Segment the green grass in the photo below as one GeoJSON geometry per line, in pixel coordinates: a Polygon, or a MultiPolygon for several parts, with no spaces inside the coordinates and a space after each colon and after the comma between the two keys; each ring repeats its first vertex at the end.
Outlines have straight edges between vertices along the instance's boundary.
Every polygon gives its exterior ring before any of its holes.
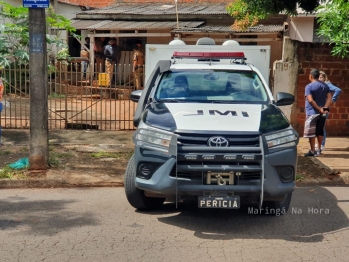
{"type": "Polygon", "coordinates": [[[10,167],[6,166],[2,168],[0,168],[0,179],[3,178],[11,178],[9,179],[13,178],[14,174],[15,176],[15,172],[10,167]]]}
{"type": "Polygon", "coordinates": [[[50,150],[49,157],[49,161],[48,161],[50,166],[59,166],[61,162],[60,161],[61,158],[71,157],[74,155],[70,153],[61,153],[53,152],[53,150],[50,150]]]}
{"type": "Polygon", "coordinates": [[[2,168],[0,168],[0,179],[6,179],[4,178],[12,179],[14,178],[19,179],[23,179],[27,177],[24,172],[28,169],[16,170],[15,170],[9,167],[10,166],[6,166],[2,168]]]}
{"type": "Polygon", "coordinates": [[[128,158],[128,159],[132,156],[133,152],[118,153],[104,152],[98,152],[96,153],[92,153],[90,156],[94,158],[117,158],[115,159],[124,158],[128,158]]]}
{"type": "Polygon", "coordinates": [[[51,93],[53,94],[48,95],[48,98],[65,98],[65,95],[63,94],[51,93]]]}
{"type": "Polygon", "coordinates": [[[304,178],[305,177],[301,174],[296,174],[296,180],[303,180],[304,178]]]}
{"type": "Polygon", "coordinates": [[[9,151],[0,151],[0,155],[9,155],[12,153],[9,151]]]}
{"type": "Polygon", "coordinates": [[[28,152],[29,150],[29,148],[27,147],[23,147],[19,149],[19,151],[24,152],[28,152]]]}

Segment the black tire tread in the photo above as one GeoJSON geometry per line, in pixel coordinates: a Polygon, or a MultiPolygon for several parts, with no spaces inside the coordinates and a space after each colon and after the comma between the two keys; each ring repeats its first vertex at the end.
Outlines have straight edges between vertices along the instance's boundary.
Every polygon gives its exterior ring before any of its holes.
{"type": "Polygon", "coordinates": [[[139,210],[145,210],[143,211],[156,209],[161,207],[165,200],[165,198],[150,198],[144,195],[144,191],[139,189],[135,186],[136,171],[135,166],[134,155],[132,155],[127,165],[124,177],[124,182],[125,192],[128,202],[135,208],[139,210]]]}

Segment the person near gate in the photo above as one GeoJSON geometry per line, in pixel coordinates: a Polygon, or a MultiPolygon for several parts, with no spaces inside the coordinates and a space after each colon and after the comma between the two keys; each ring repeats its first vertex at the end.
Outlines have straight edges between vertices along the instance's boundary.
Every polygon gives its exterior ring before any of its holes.
{"type": "Polygon", "coordinates": [[[137,40],[136,42],[136,46],[134,50],[133,63],[133,69],[132,71],[134,75],[134,80],[135,88],[136,90],[140,90],[142,86],[141,80],[143,77],[143,70],[145,59],[145,51],[143,47],[142,48],[142,44],[141,40],[137,40]]]}
{"type": "Polygon", "coordinates": [[[114,70],[115,64],[116,64],[120,61],[121,55],[121,50],[119,46],[117,46],[115,38],[111,38],[108,42],[108,44],[104,47],[105,67],[107,75],[109,76],[108,83],[109,87],[112,83],[115,83],[113,75],[114,74],[114,70]]]}
{"type": "MultiPolygon", "coordinates": [[[[339,87],[337,87],[330,82],[325,72],[324,71],[320,71],[319,81],[324,82],[327,84],[332,94],[332,97],[331,104],[336,102],[338,98],[342,91],[339,87]]],[[[325,125],[324,128],[324,132],[321,147],[318,147],[318,144],[315,145],[315,148],[317,152],[317,154],[321,154],[321,153],[325,148],[326,138],[326,134],[325,125]]],[[[327,115],[327,119],[329,114],[329,112],[327,115]]]]}
{"type": "Polygon", "coordinates": [[[305,87],[305,103],[306,119],[304,127],[304,137],[309,139],[310,146],[310,150],[304,155],[305,157],[314,156],[318,156],[318,155],[315,149],[315,140],[317,139],[318,144],[322,145],[323,131],[327,115],[329,111],[329,107],[332,97],[329,87],[324,83],[319,81],[319,77],[320,73],[318,69],[312,69],[309,75],[309,79],[311,83],[305,87]]]}

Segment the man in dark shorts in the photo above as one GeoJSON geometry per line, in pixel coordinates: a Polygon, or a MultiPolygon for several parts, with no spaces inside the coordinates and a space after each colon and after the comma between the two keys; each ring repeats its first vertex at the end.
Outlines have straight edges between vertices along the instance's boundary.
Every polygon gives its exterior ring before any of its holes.
{"type": "Polygon", "coordinates": [[[310,146],[310,150],[304,156],[317,156],[321,154],[321,150],[315,152],[315,138],[317,138],[317,141],[321,146],[323,134],[323,128],[325,124],[326,119],[326,115],[329,110],[328,108],[331,101],[332,95],[328,86],[324,83],[319,81],[319,74],[320,74],[318,69],[314,69],[310,71],[309,80],[312,82],[305,87],[305,101],[306,119],[304,129],[304,137],[309,139],[310,146]]]}

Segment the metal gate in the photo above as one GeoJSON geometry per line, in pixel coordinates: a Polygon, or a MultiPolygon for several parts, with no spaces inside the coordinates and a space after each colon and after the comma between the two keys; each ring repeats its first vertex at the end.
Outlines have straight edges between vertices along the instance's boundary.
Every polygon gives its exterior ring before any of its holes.
{"type": "MultiPolygon", "coordinates": [[[[87,63],[76,58],[68,62],[64,61],[60,61],[49,67],[48,74],[48,120],[50,129],[88,129],[111,130],[129,130],[134,129],[133,120],[136,104],[130,100],[130,94],[134,89],[134,81],[132,73],[132,65],[128,63],[114,65],[113,76],[105,74],[104,64],[87,65],[87,63]]],[[[0,120],[0,125],[4,128],[29,128],[30,124],[29,110],[30,106],[29,66],[27,65],[1,69],[1,76],[5,84],[5,89],[3,99],[3,109],[0,120]]],[[[123,54],[124,61],[132,61],[123,54]]]]}

